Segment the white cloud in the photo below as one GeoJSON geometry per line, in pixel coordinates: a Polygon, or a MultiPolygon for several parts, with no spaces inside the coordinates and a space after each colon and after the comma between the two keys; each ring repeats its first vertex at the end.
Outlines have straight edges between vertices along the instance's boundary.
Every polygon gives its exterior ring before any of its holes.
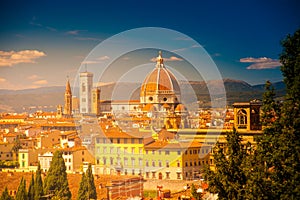
{"type": "Polygon", "coordinates": [[[74,39],[84,41],[100,41],[102,40],[98,38],[88,37],[74,37],[74,39]]]}
{"type": "Polygon", "coordinates": [[[102,56],[96,59],[102,61],[110,59],[110,57],[105,55],[106,56],[102,56]]]}
{"type": "Polygon", "coordinates": [[[35,80],[41,78],[41,77],[35,74],[32,75],[27,77],[27,79],[31,80],[35,80]]]}
{"type": "Polygon", "coordinates": [[[259,69],[257,70],[262,69],[273,69],[281,66],[281,63],[278,61],[273,61],[269,62],[259,62],[251,65],[246,68],[249,69],[259,69]]]}
{"type": "Polygon", "coordinates": [[[39,81],[34,81],[33,84],[39,85],[43,85],[48,84],[48,81],[46,80],[37,80],[39,81]]]}
{"type": "Polygon", "coordinates": [[[36,61],[35,60],[46,55],[44,52],[36,50],[23,50],[21,51],[0,51],[0,67],[8,66],[10,67],[17,64],[24,63],[36,63],[36,61]]]}
{"type": "MultiPolygon", "coordinates": [[[[169,57],[171,58],[163,58],[165,62],[166,61],[181,61],[184,59],[174,56],[169,57]]],[[[156,59],[158,58],[154,57],[149,60],[152,62],[156,62],[156,59]]]]}
{"type": "Polygon", "coordinates": [[[192,39],[188,37],[178,37],[174,39],[176,40],[187,41],[191,41],[192,39]]]}
{"type": "Polygon", "coordinates": [[[164,59],[167,61],[180,61],[184,60],[180,58],[175,56],[172,56],[169,58],[164,59]]]}
{"type": "Polygon", "coordinates": [[[281,66],[281,64],[278,60],[265,57],[255,58],[251,57],[247,57],[245,58],[241,58],[240,61],[242,63],[253,63],[246,68],[249,69],[254,69],[258,70],[263,69],[273,69],[281,66]]]}
{"type": "Polygon", "coordinates": [[[80,64],[94,64],[101,63],[99,61],[84,61],[80,64]]]}
{"type": "Polygon", "coordinates": [[[67,31],[66,34],[71,35],[78,35],[80,31],[81,30],[70,30],[72,31],[67,31]]]}
{"type": "Polygon", "coordinates": [[[202,45],[195,44],[189,47],[186,47],[173,50],[171,51],[174,52],[180,52],[185,51],[189,49],[196,48],[200,48],[201,46],[202,45]]]}

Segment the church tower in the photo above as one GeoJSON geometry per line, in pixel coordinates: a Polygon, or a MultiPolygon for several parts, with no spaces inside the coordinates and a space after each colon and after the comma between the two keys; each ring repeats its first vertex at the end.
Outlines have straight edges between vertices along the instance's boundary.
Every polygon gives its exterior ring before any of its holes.
{"type": "Polygon", "coordinates": [[[80,113],[85,114],[90,114],[92,111],[92,102],[91,98],[92,96],[93,78],[93,73],[85,71],[80,73],[80,92],[79,90],[80,101],[79,106],[80,104],[80,113]]]}
{"type": "Polygon", "coordinates": [[[72,93],[69,81],[69,79],[68,79],[66,84],[66,88],[65,92],[64,101],[65,105],[64,106],[64,115],[69,116],[69,118],[72,114],[72,93]]]}

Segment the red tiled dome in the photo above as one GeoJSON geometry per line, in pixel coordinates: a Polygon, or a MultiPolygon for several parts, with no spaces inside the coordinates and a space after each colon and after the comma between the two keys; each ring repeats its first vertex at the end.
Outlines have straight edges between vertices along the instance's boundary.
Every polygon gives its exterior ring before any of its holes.
{"type": "Polygon", "coordinates": [[[180,88],[178,83],[173,73],[166,68],[163,63],[163,59],[161,56],[161,52],[158,58],[157,57],[157,62],[156,67],[152,72],[148,74],[143,83],[141,89],[141,96],[147,96],[155,94],[180,94],[180,88]]]}

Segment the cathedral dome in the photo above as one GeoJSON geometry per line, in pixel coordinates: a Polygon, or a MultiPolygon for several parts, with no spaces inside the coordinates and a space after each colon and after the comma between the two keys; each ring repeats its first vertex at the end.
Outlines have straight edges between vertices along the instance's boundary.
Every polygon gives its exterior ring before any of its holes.
{"type": "Polygon", "coordinates": [[[180,101],[180,88],[177,80],[172,72],[167,69],[164,65],[163,60],[161,53],[162,52],[159,52],[159,56],[157,58],[157,63],[155,69],[147,75],[141,87],[140,97],[141,103],[176,103],[180,101]]]}

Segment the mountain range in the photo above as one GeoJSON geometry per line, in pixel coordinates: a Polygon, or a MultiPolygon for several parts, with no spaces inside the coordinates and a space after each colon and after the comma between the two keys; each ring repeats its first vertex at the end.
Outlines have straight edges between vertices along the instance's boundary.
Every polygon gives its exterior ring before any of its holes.
{"type": "MultiPolygon", "coordinates": [[[[0,90],[0,112],[32,112],[36,110],[55,111],[57,105],[64,105],[64,96],[65,86],[54,86],[52,87],[43,87],[34,89],[16,90],[6,90],[4,89],[0,90]]],[[[231,105],[235,102],[247,102],[253,99],[261,99],[264,92],[264,84],[255,85],[251,85],[244,81],[229,79],[225,79],[222,81],[209,81],[207,84],[203,81],[194,81],[186,82],[180,81],[181,90],[183,95],[187,95],[185,99],[189,99],[189,95],[197,95],[198,102],[202,102],[200,106],[206,107],[209,106],[210,98],[208,88],[209,86],[211,92],[215,95],[222,94],[221,85],[224,84],[226,92],[227,105],[231,105]],[[185,88],[191,88],[194,90],[189,90],[185,88]]],[[[139,99],[140,83],[127,82],[121,83],[111,83],[105,84],[100,87],[101,91],[101,96],[99,97],[103,100],[114,99],[126,100],[131,99],[139,99]]],[[[281,81],[273,84],[278,99],[282,99],[285,93],[285,84],[281,81]]],[[[78,95],[78,88],[73,88],[73,93],[78,95]]]]}

